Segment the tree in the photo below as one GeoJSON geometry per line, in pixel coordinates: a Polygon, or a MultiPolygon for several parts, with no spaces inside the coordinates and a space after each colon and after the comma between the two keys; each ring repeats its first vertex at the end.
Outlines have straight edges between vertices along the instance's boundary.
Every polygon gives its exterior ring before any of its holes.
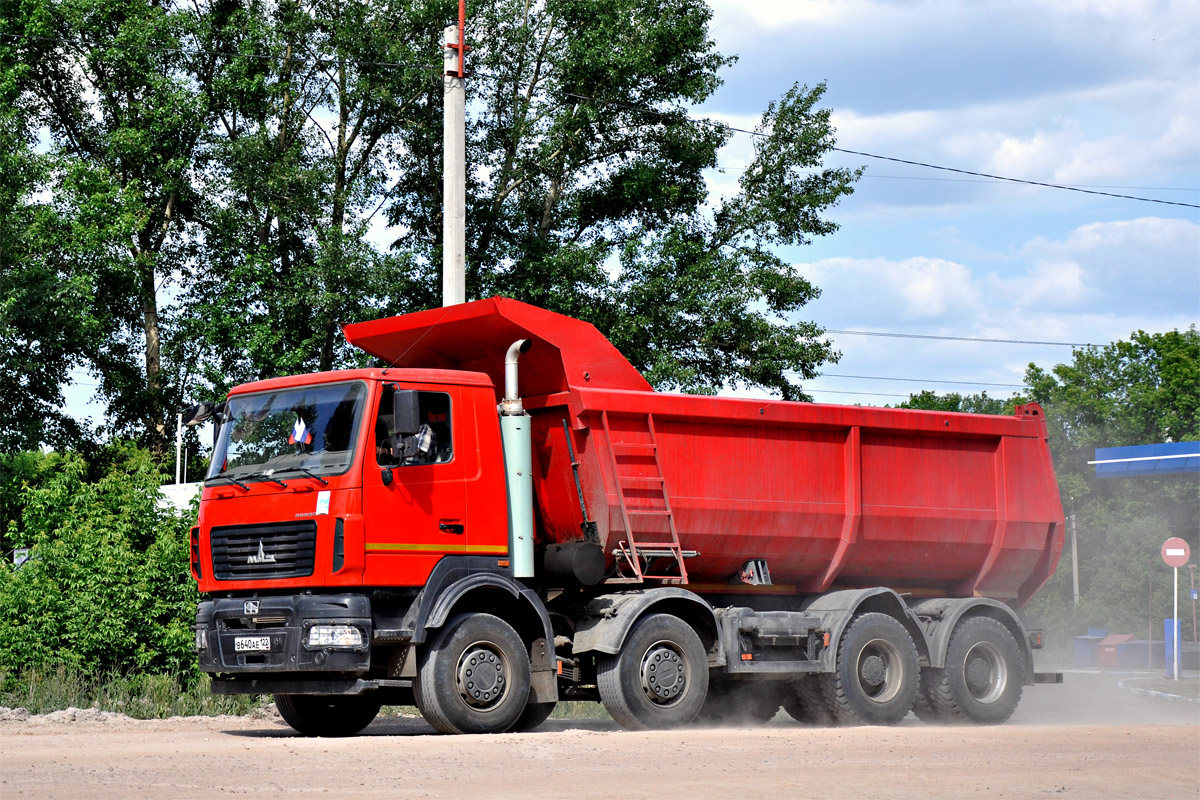
{"type": "Polygon", "coordinates": [[[1015,406],[1024,401],[1021,397],[1015,396],[1007,400],[990,397],[985,391],[977,394],[962,395],[956,392],[952,392],[941,395],[929,390],[924,390],[917,394],[911,395],[909,399],[897,405],[898,408],[905,408],[967,413],[994,414],[1011,414],[1015,406]]]}
{"type": "MultiPolygon", "coordinates": [[[[199,2],[187,5],[144,0],[2,0],[5,70],[21,66],[21,86],[5,95],[32,122],[25,140],[46,142],[45,167],[18,194],[26,206],[41,195],[55,234],[15,243],[13,282],[38,285],[38,260],[55,256],[46,274],[81,297],[65,330],[87,332],[54,350],[49,336],[4,333],[33,351],[62,352],[60,363],[85,364],[100,376],[112,432],[138,435],[161,455],[166,449],[170,411],[189,396],[220,394],[233,383],[270,375],[364,363],[339,336],[343,323],[439,305],[442,107],[440,37],[457,10],[454,2],[199,2]],[[373,243],[382,214],[400,231],[387,251],[373,243]]],[[[816,365],[837,357],[817,326],[796,319],[818,291],[774,251],[837,229],[823,214],[849,192],[859,172],[820,165],[835,140],[827,109],[819,107],[824,87],[793,87],[761,116],[754,156],[732,197],[710,198],[705,177],[732,131],[689,114],[720,85],[719,70],[732,62],[709,39],[710,11],[701,0],[494,0],[471,7],[468,282],[470,296],[507,295],[595,322],[656,386],[702,392],[749,384],[801,399],[788,374],[811,378],[816,365]]],[[[43,406],[54,398],[61,376],[46,376],[43,406]]]]}
{"type": "Polygon", "coordinates": [[[1069,562],[1064,561],[1050,584],[1032,601],[1029,612],[1057,620],[1077,631],[1090,625],[1130,632],[1145,630],[1147,583],[1155,581],[1156,617],[1170,616],[1170,578],[1159,557],[1159,545],[1170,536],[1184,537],[1196,551],[1200,546],[1200,484],[1195,475],[1180,474],[1123,479],[1097,478],[1087,462],[1094,459],[1094,448],[1200,440],[1200,335],[1194,325],[1187,330],[1153,334],[1140,331],[1107,346],[1073,351],[1073,361],[1046,371],[1031,364],[1026,374],[1031,398],[1044,406],[1060,492],[1068,514],[1075,513],[1079,541],[1081,598],[1078,607],[1073,602],[1069,562]]]}
{"type": "Polygon", "coordinates": [[[56,243],[66,231],[48,204],[33,197],[47,178],[48,160],[35,152],[36,133],[24,101],[29,79],[29,68],[18,59],[10,41],[0,39],[0,369],[6,377],[0,384],[0,452],[36,448],[41,441],[64,445],[78,438],[79,428],[59,411],[63,401],[60,386],[68,380],[71,363],[78,359],[86,338],[77,310],[89,304],[87,287],[70,278],[63,266],[56,243]]]}
{"type": "MultiPolygon", "coordinates": [[[[710,96],[728,59],[708,40],[709,9],[699,0],[591,2],[498,0],[471,8],[468,153],[468,295],[504,294],[594,322],[658,386],[710,392],[730,383],[766,386],[799,398],[784,372],[810,377],[814,366],[835,356],[815,325],[787,321],[818,291],[772,252],[777,245],[801,243],[836,228],[820,214],[850,190],[855,171],[820,169],[820,159],[834,142],[828,112],[817,107],[824,87],[796,87],[764,114],[754,162],[742,178],[740,192],[708,211],[705,178],[730,130],[690,118],[686,108],[710,96]]],[[[280,6],[273,18],[239,25],[223,48],[285,54],[281,61],[232,58],[216,104],[223,134],[215,184],[220,186],[198,278],[187,295],[178,350],[214,365],[202,383],[219,392],[231,381],[357,362],[336,334],[339,323],[440,305],[442,136],[442,85],[437,72],[416,68],[438,60],[443,25],[455,16],[454,2],[280,6]],[[367,241],[368,226],[381,208],[402,233],[385,254],[367,241]]]]}
{"type": "MultiPolygon", "coordinates": [[[[688,107],[705,101],[720,84],[718,71],[733,60],[717,52],[707,33],[711,12],[701,0],[622,0],[601,4],[577,0],[548,0],[544,3],[499,0],[473,12],[469,106],[479,108],[468,130],[468,296],[503,294],[593,322],[658,387],[710,393],[730,384],[764,386],[791,398],[804,397],[784,373],[812,378],[814,366],[836,355],[814,324],[788,322],[818,291],[773,252],[778,245],[804,243],[837,228],[821,214],[849,192],[858,171],[821,168],[821,157],[835,144],[827,110],[817,108],[825,87],[794,87],[763,113],[754,155],[734,197],[717,199],[710,208],[704,172],[717,166],[717,152],[732,134],[727,127],[691,118],[688,107]]],[[[415,123],[402,132],[401,168],[388,218],[406,232],[395,243],[427,270],[440,262],[440,89],[435,89],[415,123]]],[[[436,305],[436,293],[427,289],[417,305],[436,305]]]]}
{"type": "Polygon", "coordinates": [[[169,346],[177,360],[206,365],[197,380],[200,393],[222,393],[234,383],[275,375],[341,366],[357,357],[339,336],[343,323],[414,308],[405,302],[409,259],[405,254],[383,254],[366,240],[368,229],[383,197],[399,129],[408,123],[412,107],[426,98],[433,74],[425,65],[438,50],[432,33],[448,7],[392,3],[287,3],[268,9],[249,4],[223,24],[213,44],[236,54],[215,83],[212,100],[220,134],[211,151],[205,240],[177,315],[180,333],[169,346]]]}
{"type": "Polygon", "coordinates": [[[161,453],[166,446],[166,409],[179,394],[170,392],[164,381],[159,290],[189,259],[193,242],[188,227],[196,206],[195,160],[210,125],[206,88],[219,58],[213,51],[186,48],[201,41],[204,15],[198,7],[176,7],[147,0],[39,0],[4,8],[5,68],[16,62],[24,68],[18,101],[48,138],[47,166],[36,188],[50,193],[62,240],[53,248],[45,237],[24,243],[13,278],[25,284],[38,275],[46,251],[60,259],[55,269],[91,301],[74,307],[77,325],[89,331],[81,354],[100,377],[113,431],[138,432],[161,453]]]}

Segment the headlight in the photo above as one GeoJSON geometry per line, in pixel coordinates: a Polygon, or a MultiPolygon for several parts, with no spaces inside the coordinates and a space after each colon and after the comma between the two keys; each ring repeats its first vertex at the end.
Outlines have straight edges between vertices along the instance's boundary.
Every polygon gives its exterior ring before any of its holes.
{"type": "Polygon", "coordinates": [[[361,647],[363,643],[363,635],[360,629],[351,625],[334,625],[321,624],[313,626],[309,629],[306,643],[308,647],[361,647]]]}
{"type": "Polygon", "coordinates": [[[195,649],[198,651],[202,651],[207,649],[208,642],[207,641],[207,630],[202,628],[197,628],[195,631],[195,649]]]}

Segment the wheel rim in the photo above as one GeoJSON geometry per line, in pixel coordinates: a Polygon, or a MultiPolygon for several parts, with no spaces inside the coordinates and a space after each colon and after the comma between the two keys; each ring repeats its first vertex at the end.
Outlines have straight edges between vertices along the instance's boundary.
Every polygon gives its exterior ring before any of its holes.
{"type": "Polygon", "coordinates": [[[509,691],[509,664],[502,650],[491,642],[477,641],[467,647],[459,659],[456,671],[456,684],[460,696],[469,707],[482,711],[491,711],[503,702],[509,691]]]}
{"type": "Polygon", "coordinates": [[[904,676],[904,667],[900,652],[894,644],[884,639],[874,639],[866,643],[860,652],[855,667],[856,679],[864,695],[873,702],[882,704],[893,700],[900,691],[904,676]]]}
{"type": "Polygon", "coordinates": [[[1008,684],[1008,671],[1007,662],[997,647],[992,642],[979,642],[972,646],[966,654],[964,661],[964,674],[967,690],[977,702],[987,704],[996,702],[1003,694],[1008,684]]]}
{"type": "Polygon", "coordinates": [[[649,700],[658,707],[671,707],[681,702],[687,692],[687,658],[678,644],[667,640],[661,640],[652,644],[646,651],[642,658],[640,670],[641,687],[649,700]]]}

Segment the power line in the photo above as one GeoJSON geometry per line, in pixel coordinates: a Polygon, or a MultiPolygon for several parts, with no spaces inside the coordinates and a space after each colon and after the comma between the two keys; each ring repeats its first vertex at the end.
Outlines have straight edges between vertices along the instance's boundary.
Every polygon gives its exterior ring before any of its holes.
{"type": "Polygon", "coordinates": [[[834,147],[830,149],[839,152],[933,169],[986,178],[994,180],[1063,190],[1096,195],[1146,202],[1194,208],[1200,209],[1200,205],[1195,204],[1100,191],[1073,186],[1014,178],[944,166],[841,148],[834,147]]]}
{"type": "Polygon", "coordinates": [[[806,389],[802,386],[799,391],[815,393],[813,395],[858,395],[864,397],[902,397],[907,398],[911,395],[895,395],[895,393],[883,392],[853,392],[843,391],[839,389],[806,389]]]}
{"type": "MultiPolygon", "coordinates": [[[[1200,204],[1196,204],[1101,191],[1081,185],[1067,185],[1009,177],[837,147],[830,147],[831,151],[988,179],[981,182],[1006,182],[1136,201],[1200,209],[1200,204]]],[[[301,63],[328,64],[346,61],[351,64],[399,69],[441,70],[442,66],[436,65],[364,60],[330,59],[220,51],[202,51],[206,53],[230,57],[280,61],[286,58],[301,63]]],[[[19,34],[0,33],[0,38],[94,47],[103,46],[153,50],[191,56],[200,55],[200,51],[149,45],[108,42],[87,42],[19,34]]],[[[671,116],[658,110],[566,91],[564,96],[661,116],[671,116]]],[[[732,126],[718,121],[687,116],[694,122],[760,138],[769,138],[767,133],[732,126]]],[[[1171,187],[1129,187],[1136,189],[1163,191],[1196,191],[1171,187]]],[[[474,77],[497,80],[501,77],[478,71],[474,77]]],[[[899,179],[922,180],[918,177],[893,176],[878,176],[899,179]]]]}
{"type": "Polygon", "coordinates": [[[887,332],[826,329],[825,333],[899,338],[938,340],[989,343],[1058,346],[1078,348],[1101,346],[1093,343],[1080,343],[987,338],[897,333],[887,332]]]}
{"type": "MultiPolygon", "coordinates": [[[[1024,384],[998,383],[990,382],[907,378],[899,377],[872,376],[852,375],[832,373],[821,373],[820,377],[833,377],[849,379],[906,382],[926,384],[930,383],[1011,388],[1029,388],[1024,384]]],[[[791,374],[799,374],[793,372],[787,371],[791,374]]]]}
{"type": "MultiPolygon", "coordinates": [[[[967,170],[911,160],[836,147],[830,147],[832,151],[955,173],[990,179],[994,181],[1015,183],[1145,202],[1196,208],[1200,208],[1200,205],[1195,204],[1107,192],[1074,186],[1029,180],[967,170]]],[[[574,98],[662,116],[671,116],[663,112],[616,101],[608,101],[585,95],[567,92],[566,96],[574,98]]],[[[769,138],[767,133],[737,127],[713,120],[689,117],[693,122],[722,127],[731,131],[761,138],[769,138]]]]}
{"type": "MultiPolygon", "coordinates": [[[[944,178],[897,175],[885,175],[874,173],[865,173],[862,178],[923,181],[930,182],[958,182],[988,184],[1003,183],[1003,181],[988,179],[958,178],[944,178]]],[[[1072,188],[1110,188],[1132,190],[1163,191],[1171,191],[1200,193],[1200,187],[1161,187],[1114,185],[1086,185],[1074,184],[1072,188]]]]}

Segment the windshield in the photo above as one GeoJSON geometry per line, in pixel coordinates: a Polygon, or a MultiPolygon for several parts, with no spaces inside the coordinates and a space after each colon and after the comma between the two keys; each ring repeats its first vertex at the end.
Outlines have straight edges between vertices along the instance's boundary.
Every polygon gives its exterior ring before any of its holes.
{"type": "Polygon", "coordinates": [[[299,387],[269,392],[232,396],[228,401],[207,479],[220,476],[241,480],[270,479],[275,472],[307,471],[315,475],[330,475],[345,472],[352,462],[367,388],[360,382],[299,387]]]}

